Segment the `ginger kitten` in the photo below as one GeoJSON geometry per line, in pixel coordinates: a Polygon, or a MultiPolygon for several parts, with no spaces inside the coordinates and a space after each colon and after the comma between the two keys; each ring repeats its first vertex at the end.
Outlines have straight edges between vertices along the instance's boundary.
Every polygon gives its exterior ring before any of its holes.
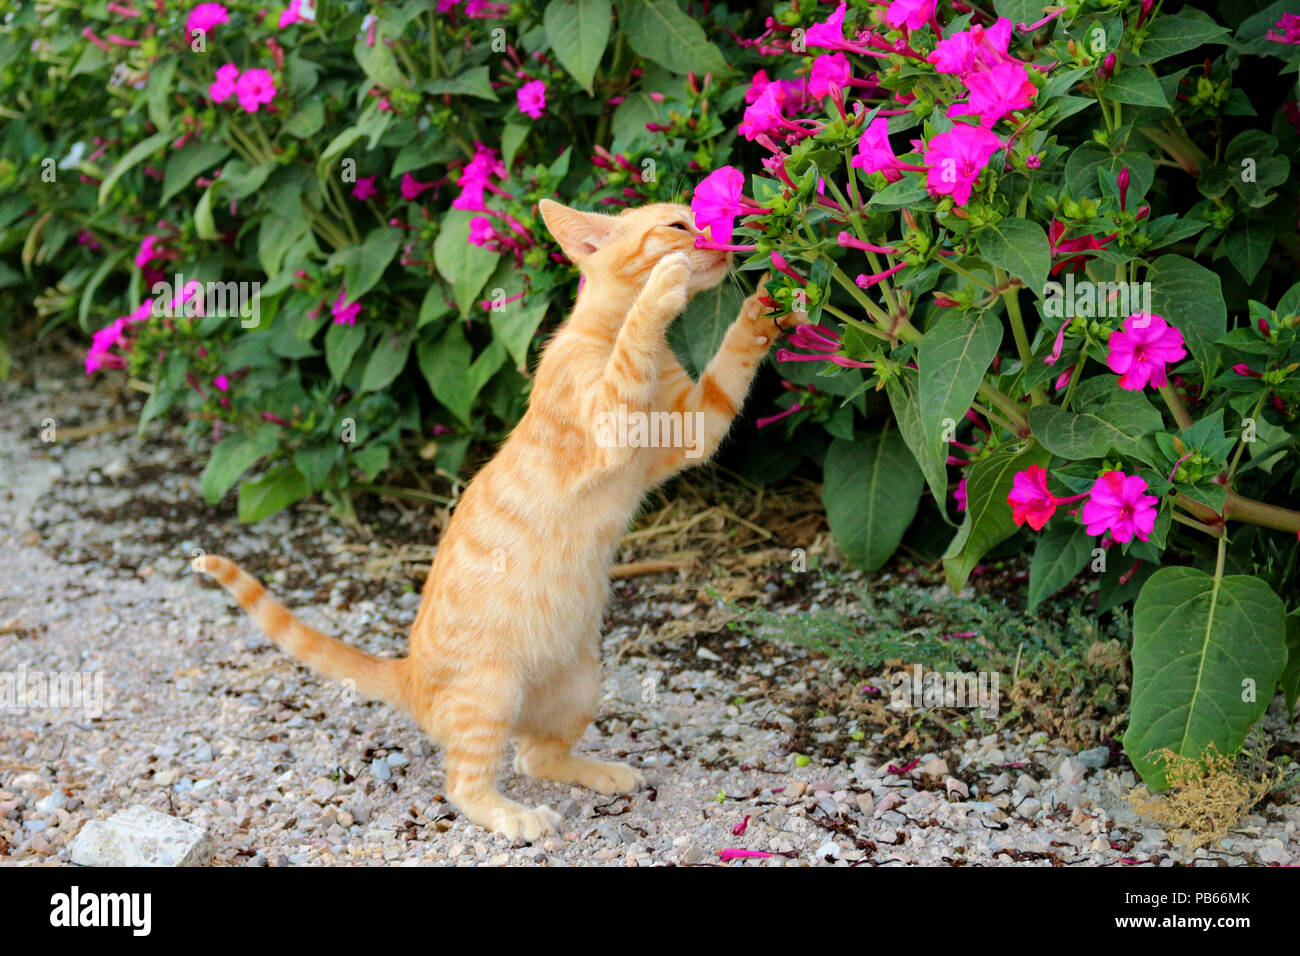
{"type": "Polygon", "coordinates": [[[497,788],[498,767],[510,741],[516,741],[516,772],[611,794],[636,790],[646,781],[638,769],[577,756],[571,752],[592,719],[599,699],[600,625],[616,548],[645,493],[672,474],[710,458],[742,405],[759,364],[779,331],[756,295],[747,299],[698,383],[678,364],[664,333],[694,294],[724,280],[732,254],[693,248],[696,232],[687,206],[656,203],[611,216],[578,211],[545,199],[539,206],[547,227],[586,278],[571,314],[543,349],[527,412],[497,454],[470,482],[443,533],[410,635],[407,658],[378,658],[303,625],[248,574],[223,557],[199,557],[194,566],[222,584],[276,644],[329,679],[352,679],[362,694],[404,707],[445,752],[446,794],[470,820],[513,838],[532,840],[554,829],[562,818],[547,806],[527,807],[506,797],[497,788]],[[657,411],[685,413],[702,426],[689,447],[617,447],[602,420],[657,411]]]}

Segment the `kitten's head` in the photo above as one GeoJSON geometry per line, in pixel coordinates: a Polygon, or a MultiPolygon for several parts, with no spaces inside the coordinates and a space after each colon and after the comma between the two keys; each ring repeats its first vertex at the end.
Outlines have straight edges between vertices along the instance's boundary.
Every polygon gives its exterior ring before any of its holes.
{"type": "Polygon", "coordinates": [[[687,254],[691,271],[688,287],[690,294],[715,286],[724,279],[731,265],[732,253],[695,248],[694,243],[699,231],[695,228],[690,208],[680,204],[658,203],[626,209],[615,216],[576,210],[544,198],[538,206],[547,227],[569,257],[585,275],[610,277],[638,291],[644,286],[654,265],[666,255],[676,252],[687,254]]]}

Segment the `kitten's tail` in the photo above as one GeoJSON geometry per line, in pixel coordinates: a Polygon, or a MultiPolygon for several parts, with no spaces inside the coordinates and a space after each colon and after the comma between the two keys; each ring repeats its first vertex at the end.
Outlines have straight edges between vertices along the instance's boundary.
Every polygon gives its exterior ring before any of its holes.
{"type": "Polygon", "coordinates": [[[405,707],[404,678],[406,660],[376,657],[306,626],[270,595],[259,581],[226,558],[213,555],[195,557],[194,570],[208,574],[229,591],[239,604],[264,631],[271,640],[294,658],[329,679],[351,682],[360,695],[405,707]]]}

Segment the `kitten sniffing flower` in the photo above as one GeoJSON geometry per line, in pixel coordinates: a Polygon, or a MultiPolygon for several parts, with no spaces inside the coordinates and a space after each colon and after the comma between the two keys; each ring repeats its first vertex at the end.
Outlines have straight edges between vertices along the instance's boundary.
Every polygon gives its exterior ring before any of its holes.
{"type": "Polygon", "coordinates": [[[259,582],[222,556],[199,557],[194,566],[222,583],[277,645],[327,678],[352,680],[361,694],[402,706],[444,750],[448,796],[469,820],[511,837],[532,840],[554,829],[562,818],[547,806],[527,807],[504,796],[497,787],[500,763],[512,739],[516,743],[515,770],[531,777],[584,786],[609,795],[643,787],[644,775],[630,766],[580,757],[571,752],[594,716],[599,697],[600,625],[616,548],[645,493],[670,475],[711,458],[744,401],[758,366],[780,331],[756,293],[747,299],[698,383],[676,361],[664,332],[696,292],[719,285],[730,269],[731,252],[696,248],[690,208],[673,204],[650,204],[611,216],[579,211],[545,199],[539,207],[548,229],[585,276],[574,309],[543,350],[527,411],[500,450],[466,487],[440,542],[410,635],[408,657],[378,658],[305,626],[267,593],[259,582]],[[608,416],[690,415],[700,426],[689,448],[609,440],[608,416]]]}

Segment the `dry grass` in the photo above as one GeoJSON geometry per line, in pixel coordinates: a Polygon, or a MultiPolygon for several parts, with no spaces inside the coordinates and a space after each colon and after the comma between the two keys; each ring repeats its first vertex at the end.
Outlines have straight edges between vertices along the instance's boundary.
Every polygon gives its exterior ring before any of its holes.
{"type": "Polygon", "coordinates": [[[1167,830],[1172,841],[1190,851],[1220,841],[1282,780],[1281,770],[1264,770],[1261,777],[1255,778],[1242,773],[1233,757],[1221,754],[1212,746],[1198,759],[1178,755],[1166,749],[1154,758],[1166,767],[1169,790],[1155,796],[1141,786],[1128,798],[1135,812],[1147,817],[1167,830]]]}

